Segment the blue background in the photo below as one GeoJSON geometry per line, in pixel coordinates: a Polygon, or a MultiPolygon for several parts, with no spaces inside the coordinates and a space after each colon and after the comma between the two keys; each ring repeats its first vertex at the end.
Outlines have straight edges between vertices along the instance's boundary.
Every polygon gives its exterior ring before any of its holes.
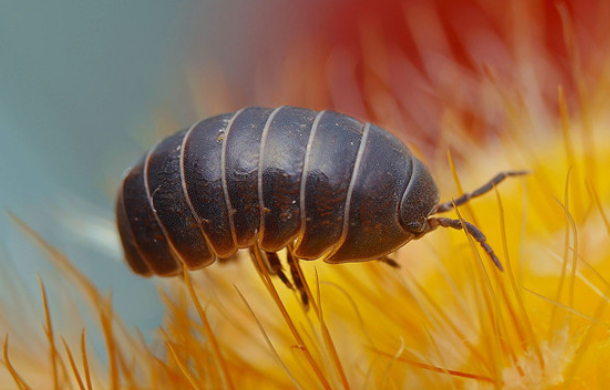
{"type": "MultiPolygon", "coordinates": [[[[113,290],[115,308],[127,323],[138,325],[145,330],[157,328],[162,312],[154,283],[131,274],[123,263],[114,230],[113,197],[124,170],[138,158],[154,141],[156,124],[160,107],[170,98],[177,108],[190,100],[189,91],[184,89],[189,35],[194,13],[205,22],[205,4],[198,2],[158,1],[56,1],[3,1],[0,14],[0,210],[0,270],[33,296],[39,306],[36,273],[40,273],[52,294],[54,273],[45,255],[11,220],[5,211],[13,212],[71,258],[73,262],[104,291],[113,290]]],[[[196,120],[191,109],[172,111],[177,121],[185,123],[196,120]]],[[[2,299],[10,302],[15,291],[8,289],[6,284],[0,287],[2,299]]],[[[205,53],[205,42],[212,38],[205,36],[200,46],[205,53]]]]}

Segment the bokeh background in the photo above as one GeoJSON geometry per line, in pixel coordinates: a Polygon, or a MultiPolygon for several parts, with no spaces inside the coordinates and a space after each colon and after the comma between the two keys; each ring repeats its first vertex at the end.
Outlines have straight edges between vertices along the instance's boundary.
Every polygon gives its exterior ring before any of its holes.
{"type": "MultiPolygon", "coordinates": [[[[35,285],[37,272],[46,278],[53,272],[39,250],[8,217],[6,210],[16,214],[74,260],[86,275],[105,291],[111,289],[122,298],[116,301],[116,309],[130,321],[145,327],[155,326],[161,316],[155,286],[149,281],[134,277],[123,265],[113,226],[113,196],[123,172],[154,140],[158,116],[165,101],[172,100],[176,107],[187,106],[189,90],[185,88],[185,66],[190,55],[187,43],[191,26],[198,21],[212,29],[214,18],[201,10],[213,7],[198,2],[144,1],[120,1],[86,2],[61,0],[52,2],[36,1],[2,1],[0,16],[0,206],[0,242],[3,267],[15,268],[30,290],[35,285]]],[[[172,112],[182,124],[195,119],[186,108],[172,112]]],[[[211,44],[214,34],[209,30],[200,42],[202,49],[211,44]]],[[[0,287],[0,295],[12,293],[0,287]]]]}
{"type": "MultiPolygon", "coordinates": [[[[36,274],[52,285],[58,273],[28,235],[16,226],[5,210],[18,216],[71,259],[102,291],[113,290],[115,311],[129,326],[137,325],[148,336],[158,327],[165,309],[158,298],[156,280],[137,278],[123,265],[113,222],[113,197],[124,170],[160,138],[203,117],[249,105],[300,105],[316,109],[331,108],[384,125],[427,160],[445,188],[455,191],[444,153],[451,149],[461,175],[476,185],[504,167],[523,168],[524,162],[537,169],[532,194],[538,199],[529,215],[538,225],[528,237],[537,242],[532,258],[548,258],[547,247],[559,253],[564,243],[564,215],[550,199],[561,199],[570,163],[582,195],[587,180],[600,185],[604,205],[608,186],[603,166],[607,156],[596,152],[593,127],[601,150],[606,134],[603,125],[610,122],[605,108],[609,95],[608,56],[610,45],[610,3],[601,1],[545,1],[443,0],[429,1],[351,0],[290,2],[278,0],[247,1],[122,1],[86,2],[59,0],[52,2],[35,1],[3,2],[0,12],[0,207],[0,301],[10,303],[17,293],[27,296],[37,316],[32,324],[40,323],[41,311],[36,274]],[[486,150],[497,150],[501,138],[517,150],[495,156],[494,164],[469,165],[469,153],[473,161],[486,161],[486,150]],[[511,144],[501,134],[507,127],[523,138],[511,144]],[[547,147],[563,157],[545,161],[547,147]],[[570,145],[580,152],[570,160],[570,145]],[[578,140],[572,144],[568,138],[570,129],[578,140]],[[594,127],[588,114],[594,112],[596,121],[594,127]]],[[[599,218],[585,236],[593,254],[606,245],[599,218]]],[[[425,253],[436,253],[432,240],[408,245],[425,253]]],[[[577,200],[574,215],[585,216],[593,207],[577,200]]],[[[552,267],[536,269],[543,278],[552,267]]],[[[428,266],[412,261],[413,268],[428,266]]],[[[53,313],[71,313],[57,308],[53,313]]]]}
{"type": "MultiPolygon", "coordinates": [[[[116,296],[115,309],[129,323],[139,325],[144,331],[158,327],[162,312],[155,284],[131,274],[122,262],[120,249],[114,229],[114,194],[124,171],[161,137],[208,115],[251,105],[305,104],[312,101],[319,110],[325,106],[318,87],[289,99],[277,99],[273,93],[261,93],[261,84],[276,82],[278,74],[288,79],[307,76],[298,69],[285,73],[288,53],[298,53],[300,58],[312,57],[315,72],[320,72],[319,65],[331,42],[324,41],[335,32],[337,41],[346,39],[340,20],[347,20],[353,29],[354,20],[344,17],[349,1],[326,2],[317,0],[305,3],[268,0],[254,2],[230,1],[187,1],[178,3],[165,0],[84,2],[65,0],[47,2],[35,1],[3,1],[0,7],[0,258],[5,279],[0,279],[0,293],[7,302],[14,293],[38,296],[36,274],[50,278],[56,271],[36,245],[9,217],[8,212],[17,215],[70,258],[103,292],[111,289],[116,296]],[[324,42],[321,52],[314,51],[313,45],[324,42]]],[[[326,84],[325,75],[318,73],[318,84],[326,84]]]]}
{"type": "MultiPolygon", "coordinates": [[[[533,83],[532,88],[554,98],[559,82],[574,98],[573,63],[562,32],[561,9],[572,16],[584,63],[596,67],[602,54],[596,50],[608,28],[596,21],[606,15],[602,2],[590,8],[589,3],[515,2],[512,6],[498,7],[492,2],[458,2],[330,1],[289,2],[274,0],[252,2],[230,1],[120,1],[84,2],[61,0],[52,2],[30,1],[3,1],[0,24],[0,206],[18,215],[66,254],[104,290],[110,288],[121,297],[116,308],[127,320],[154,326],[160,315],[154,285],[125,271],[114,231],[112,209],[114,192],[124,170],[160,137],[204,116],[249,105],[298,104],[318,109],[330,107],[394,128],[397,122],[411,128],[399,130],[399,136],[423,145],[434,144],[438,130],[442,103],[458,104],[469,130],[485,137],[503,125],[497,112],[468,116],[469,111],[481,113],[480,100],[469,97],[469,76],[489,65],[516,88],[533,83]],[[546,64],[526,61],[532,52],[547,52],[555,65],[550,73],[546,64]],[[385,94],[396,96],[403,106],[396,108],[389,99],[385,111],[375,111],[385,94]],[[309,78],[312,82],[295,88],[294,78],[309,78]],[[360,93],[379,99],[360,100],[360,93]],[[439,27],[447,36],[438,36],[439,27]],[[456,89],[465,92],[455,97],[456,89]]],[[[0,218],[0,240],[2,261],[17,269],[29,285],[37,273],[53,272],[39,252],[4,213],[0,218]]],[[[545,96],[531,96],[528,104],[545,106],[545,96]]],[[[549,125],[543,115],[537,117],[541,126],[549,125]]]]}

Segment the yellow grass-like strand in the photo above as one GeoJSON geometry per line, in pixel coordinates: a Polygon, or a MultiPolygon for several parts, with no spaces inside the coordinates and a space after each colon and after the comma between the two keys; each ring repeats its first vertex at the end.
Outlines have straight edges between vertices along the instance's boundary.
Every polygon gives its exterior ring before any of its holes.
{"type": "Polygon", "coordinates": [[[326,281],[322,281],[319,285],[325,285],[334,288],[342,294],[349,303],[357,317],[362,332],[364,336],[367,340],[370,345],[374,348],[375,344],[366,326],[363,316],[358,307],[353,297],[352,298],[345,288],[334,282],[326,281]]]}
{"type": "Polygon", "coordinates": [[[77,368],[71,352],[64,338],[62,337],[61,339],[65,350],[68,356],[68,358],[71,368],[80,390],[85,390],[85,388],[80,374],[77,368]]]}
{"type": "MultiPolygon", "coordinates": [[[[449,162],[452,175],[453,179],[458,191],[458,197],[464,195],[464,191],[459,178],[452,155],[450,150],[447,150],[447,158],[449,162]]],[[[475,226],[479,226],[479,225],[474,212],[469,202],[468,201],[465,205],[461,206],[466,209],[468,213],[472,218],[472,221],[475,226]]]]}
{"type": "Polygon", "coordinates": [[[226,388],[230,390],[235,390],[229,373],[226,361],[223,357],[216,338],[211,327],[206,314],[201,305],[192,285],[188,272],[185,267],[184,272],[184,279],[186,283],[188,291],[197,311],[198,314],[202,322],[204,332],[210,344],[220,371],[222,374],[226,388]]]}
{"type": "Polygon", "coordinates": [[[597,191],[595,187],[591,181],[587,181],[587,185],[590,193],[592,194],[593,200],[601,216],[608,234],[610,237],[610,223],[606,214],[604,210],[597,191]]]}
{"type": "MultiPolygon", "coordinates": [[[[74,266],[67,257],[56,248],[43,239],[40,235],[14,214],[9,211],[8,213],[15,223],[27,233],[40,246],[49,253],[53,264],[65,274],[73,278],[85,294],[84,295],[89,300],[93,307],[100,308],[100,314],[102,327],[108,350],[108,354],[110,366],[111,389],[116,390],[119,388],[119,376],[117,360],[117,351],[119,350],[112,336],[112,313],[106,313],[109,305],[107,301],[100,293],[91,281],[74,266]]],[[[65,368],[62,361],[58,360],[60,366],[65,373],[65,368]]],[[[119,360],[123,359],[122,354],[118,356],[119,360]]]]}
{"type": "Polygon", "coordinates": [[[572,76],[576,86],[582,129],[583,146],[587,153],[583,157],[586,175],[588,180],[596,181],[598,177],[597,166],[597,156],[591,114],[591,107],[593,106],[589,101],[589,94],[586,87],[586,79],[583,72],[582,62],[574,28],[574,26],[570,12],[565,4],[557,2],[556,6],[561,20],[563,36],[568,56],[571,61],[572,76]]]}
{"type": "Polygon", "coordinates": [[[52,324],[46,291],[44,285],[39,275],[38,278],[42,298],[45,316],[45,321],[46,325],[45,332],[49,343],[50,349],[50,358],[52,370],[53,378],[53,389],[58,390],[59,388],[59,380],[58,375],[56,355],[57,355],[52,324]]]}
{"type": "MultiPolygon", "coordinates": [[[[493,290],[489,279],[472,237],[464,231],[465,236],[469,242],[474,254],[478,258],[478,262],[475,266],[474,275],[479,281],[473,284],[475,298],[480,306],[478,313],[481,329],[493,329],[493,332],[483,332],[483,344],[487,350],[491,361],[492,373],[494,381],[494,388],[501,389],[502,385],[501,381],[502,361],[502,354],[507,352],[504,345],[498,339],[500,332],[500,328],[497,319],[498,313],[498,309],[494,299],[490,296],[493,290]]],[[[464,222],[459,210],[456,207],[456,212],[463,226],[464,222]]]]}
{"type": "Polygon", "coordinates": [[[88,295],[95,307],[100,307],[104,300],[92,282],[74,266],[66,256],[53,246],[46,241],[33,229],[17,216],[9,211],[8,214],[19,227],[25,231],[28,235],[32,237],[34,241],[49,253],[54,265],[67,274],[71,275],[88,295]]]}
{"type": "Polygon", "coordinates": [[[190,384],[194,390],[202,390],[197,383],[193,377],[183,363],[175,350],[168,337],[166,333],[162,329],[162,333],[165,339],[166,344],[176,363],[179,369],[190,384]]]}
{"type": "MultiPolygon", "coordinates": [[[[541,369],[544,370],[545,366],[545,360],[541,348],[526,310],[520,288],[517,285],[508,248],[508,244],[505,221],[505,215],[501,197],[496,187],[494,189],[498,205],[504,256],[507,274],[511,286],[517,303],[517,308],[519,312],[519,317],[513,314],[513,323],[518,327],[522,322],[526,338],[525,344],[532,347],[538,359],[541,369]]],[[[507,306],[512,307],[509,300],[507,298],[507,306]]],[[[500,285],[504,288],[504,284],[500,285]]]]}
{"type": "MultiPolygon", "coordinates": [[[[501,322],[508,337],[509,332],[511,329],[519,340],[519,344],[521,348],[520,354],[527,351],[528,341],[527,332],[521,322],[518,314],[509,295],[508,287],[501,277],[496,275],[495,281],[500,290],[503,305],[508,312],[511,322],[501,322]],[[512,324],[512,328],[508,327],[512,324]]],[[[500,226],[503,248],[505,264],[509,260],[508,245],[506,234],[505,225],[504,212],[497,188],[494,185],[494,189],[498,201],[500,221],[500,226]]],[[[518,297],[519,293],[517,289],[511,269],[506,269],[509,277],[514,294],[518,297]]],[[[513,363],[523,375],[522,367],[517,365],[517,361],[514,357],[513,363]]],[[[515,349],[513,345],[511,352],[515,349]]],[[[528,326],[526,321],[525,327],[528,326]]],[[[514,356],[514,352],[511,356],[514,356]]]]}
{"type": "Polygon", "coordinates": [[[564,138],[564,145],[567,159],[568,163],[568,167],[576,167],[575,153],[573,147],[573,140],[571,136],[570,127],[570,121],[567,104],[564,91],[562,86],[558,86],[558,101],[559,111],[561,122],[561,126],[564,138]]]}
{"type": "Polygon", "coordinates": [[[17,372],[14,367],[13,367],[8,354],[8,346],[9,336],[7,332],[4,339],[3,348],[3,354],[4,362],[13,380],[18,387],[22,390],[32,390],[32,388],[26,384],[26,383],[17,372]]]}
{"type": "MultiPolygon", "coordinates": [[[[152,366],[157,366],[161,367],[163,372],[164,372],[168,379],[172,383],[181,383],[182,376],[177,373],[173,369],[169,367],[167,362],[158,357],[151,353],[151,358],[156,364],[152,366]]],[[[163,388],[162,384],[165,383],[157,377],[155,380],[153,388],[163,388]]]]}
{"type": "Polygon", "coordinates": [[[523,287],[523,290],[551,304],[568,313],[573,314],[579,317],[588,321],[592,324],[599,325],[609,330],[610,330],[610,324],[605,323],[600,321],[595,318],[575,309],[568,306],[562,303],[540,294],[526,287],[523,287]]]}
{"type": "MultiPolygon", "coordinates": [[[[481,326],[482,329],[489,329],[482,323],[487,319],[493,330],[493,334],[484,333],[485,338],[483,339],[488,341],[484,344],[487,349],[492,360],[494,383],[495,389],[500,389],[502,385],[501,380],[501,354],[497,347],[498,345],[505,352],[512,352],[506,350],[506,346],[498,338],[500,334],[500,328],[497,320],[500,314],[497,305],[490,295],[493,295],[493,289],[490,278],[485,271],[485,267],[472,237],[468,233],[459,209],[455,206],[454,209],[462,225],[462,229],[474,253],[478,260],[478,264],[475,267],[475,273],[480,283],[473,283],[473,288],[481,290],[479,295],[475,290],[475,299],[479,300],[483,299],[485,310],[478,311],[483,315],[480,316],[481,326]]],[[[449,152],[448,157],[452,174],[460,191],[460,195],[464,194],[459,183],[459,179],[453,159],[449,152]]],[[[471,207],[467,202],[466,207],[471,207]]],[[[476,220],[473,221],[477,227],[476,220]]],[[[512,355],[513,360],[517,359],[512,355]]]]}
{"type": "Polygon", "coordinates": [[[419,282],[411,273],[408,273],[411,281],[426,301],[432,308],[442,323],[449,327],[450,330],[454,332],[456,337],[460,340],[467,349],[487,370],[491,371],[491,368],[488,362],[477,347],[470,342],[467,336],[451,318],[450,316],[419,282]]]}
{"type": "Polygon", "coordinates": [[[388,384],[390,380],[390,376],[393,366],[396,361],[403,353],[405,349],[404,338],[400,337],[401,344],[398,350],[394,355],[389,355],[392,357],[391,358],[387,366],[384,374],[382,377],[382,384],[381,388],[384,389],[388,388],[388,384]]]}
{"type": "MultiPolygon", "coordinates": [[[[9,215],[17,225],[21,228],[39,245],[50,254],[50,258],[55,266],[66,275],[72,278],[84,293],[84,295],[94,307],[100,309],[101,322],[109,355],[111,384],[113,390],[118,389],[119,385],[119,379],[118,364],[125,368],[123,356],[112,335],[112,323],[114,320],[111,313],[106,313],[109,306],[107,301],[100,293],[92,282],[74,266],[67,257],[56,248],[43,239],[40,235],[14,214],[8,211],[9,215]]],[[[62,361],[57,360],[65,374],[66,370],[62,361]]],[[[127,379],[132,379],[127,371],[127,379]]]]}
{"type": "MultiPolygon", "coordinates": [[[[565,186],[565,197],[566,201],[564,205],[558,202],[565,214],[566,218],[566,232],[564,254],[564,265],[562,271],[562,275],[567,266],[570,248],[569,241],[570,236],[568,232],[573,231],[572,261],[572,265],[570,274],[568,296],[568,306],[573,309],[574,305],[574,300],[577,262],[578,256],[578,236],[577,227],[573,217],[569,210],[568,203],[569,198],[568,195],[568,190],[570,178],[570,172],[569,170],[565,186]]],[[[570,327],[571,316],[570,316],[565,320],[570,327]]],[[[558,294],[558,300],[561,298],[558,294]]]]}
{"type": "Polygon", "coordinates": [[[136,356],[132,357],[132,361],[131,366],[128,366],[123,353],[122,350],[117,348],[117,360],[118,366],[123,376],[119,376],[126,381],[126,387],[132,389],[137,388],[136,382],[134,376],[133,376],[135,368],[135,357],[136,356]]]}
{"type": "MultiPolygon", "coordinates": [[[[577,184],[581,182],[580,178],[581,176],[576,158],[576,153],[574,150],[574,141],[572,135],[570,123],[570,118],[564,91],[560,85],[558,88],[558,104],[564,143],[565,152],[569,170],[573,172],[574,180],[577,184]]],[[[581,215],[583,195],[581,186],[576,186],[574,189],[575,198],[572,206],[577,208],[575,210],[576,215],[581,215]]]]}
{"type": "Polygon", "coordinates": [[[294,261],[298,274],[302,281],[307,295],[314,311],[319,321],[322,335],[325,345],[331,356],[331,359],[339,377],[345,390],[350,390],[350,386],[341,362],[338,355],[337,350],[324,320],[321,305],[321,301],[318,275],[316,270],[316,280],[318,287],[318,303],[314,298],[312,293],[306,280],[298,259],[293,256],[288,256],[289,261],[294,261]]]}
{"type": "MultiPolygon", "coordinates": [[[[594,324],[600,326],[610,329],[610,325],[599,320],[610,299],[610,283],[592,266],[586,261],[582,259],[582,263],[589,268],[605,287],[605,292],[595,290],[600,297],[600,302],[597,307],[593,317],[584,316],[585,318],[594,324]]],[[[586,350],[590,345],[592,341],[594,326],[589,326],[575,354],[576,357],[568,369],[568,373],[565,388],[568,388],[584,357],[586,350]]],[[[605,214],[602,209],[599,210],[603,213],[603,218],[606,218],[605,214]]],[[[610,229],[606,232],[610,235],[610,229]]],[[[577,312],[575,314],[585,316],[581,314],[577,312]]]]}
{"type": "MultiPolygon", "coordinates": [[[[557,289],[554,300],[560,303],[567,273],[569,251],[570,225],[567,211],[569,207],[569,197],[568,186],[571,170],[569,168],[566,178],[566,183],[564,187],[564,199],[565,205],[557,201],[558,205],[563,208],[565,216],[564,252],[560,278],[559,279],[557,289]]],[[[557,327],[556,320],[557,322],[557,305],[552,308],[549,324],[548,335],[549,339],[552,340],[554,331],[557,327]]]]}
{"type": "MultiPolygon", "coordinates": [[[[567,371],[566,378],[564,385],[564,389],[568,389],[575,377],[578,368],[584,359],[586,351],[592,343],[593,333],[595,326],[589,326],[579,346],[574,355],[575,355],[567,371]]],[[[596,320],[602,315],[607,303],[605,299],[601,299],[592,318],[596,320]]],[[[605,295],[607,298],[610,293],[610,288],[607,284],[605,295]]],[[[594,325],[600,325],[600,321],[595,321],[594,325]]]]}
{"type": "Polygon", "coordinates": [[[93,390],[93,389],[90,370],[88,360],[86,349],[85,336],[85,330],[84,327],[81,333],[81,351],[83,367],[86,382],[87,386],[87,390],[93,390]]]}
{"type": "Polygon", "coordinates": [[[320,368],[315,361],[304,340],[300,334],[281,300],[277,291],[267,272],[259,251],[258,245],[255,244],[251,253],[253,253],[253,262],[258,273],[281,313],[286,322],[289,329],[295,338],[299,346],[299,350],[301,350],[308,363],[324,388],[329,390],[332,388],[320,368]]]}
{"type": "Polygon", "coordinates": [[[119,390],[119,376],[117,360],[117,350],[113,335],[112,322],[112,309],[110,305],[110,299],[108,299],[100,308],[101,323],[107,350],[109,362],[109,374],[111,381],[111,390],[119,390]]]}
{"type": "Polygon", "coordinates": [[[290,378],[293,383],[299,390],[303,390],[304,388],[297,379],[283,360],[282,360],[264,328],[255,313],[251,306],[238,288],[234,286],[238,294],[257,324],[257,326],[264,338],[267,345],[284,370],[290,378]]]}
{"type": "MultiPolygon", "coordinates": [[[[444,374],[449,374],[444,367],[448,366],[447,360],[445,359],[441,350],[441,347],[428,328],[424,326],[424,331],[426,335],[436,354],[436,356],[440,363],[439,368],[442,368],[444,370],[444,374]]],[[[456,377],[449,375],[450,381],[451,389],[457,390],[456,377]]],[[[432,355],[428,359],[432,362],[432,355]]],[[[400,358],[400,355],[396,356],[400,358]]]]}
{"type": "MultiPolygon", "coordinates": [[[[510,331],[514,332],[519,341],[519,346],[521,346],[521,352],[525,352],[527,349],[528,342],[525,331],[520,321],[519,315],[515,309],[508,294],[506,284],[499,280],[497,284],[500,290],[501,298],[500,302],[504,304],[503,306],[507,310],[510,321],[502,321],[500,322],[508,338],[508,336],[510,331]]],[[[510,344],[511,357],[513,357],[513,364],[517,364],[514,351],[518,346],[510,344]]],[[[520,369],[519,365],[518,369],[520,369]]]]}
{"type": "MultiPolygon", "coordinates": [[[[404,283],[400,283],[403,287],[416,303],[419,313],[417,317],[421,319],[422,328],[430,344],[436,353],[436,358],[440,361],[440,365],[435,365],[439,367],[445,367],[448,365],[441,351],[442,348],[431,332],[432,328],[437,334],[441,334],[444,330],[443,327],[448,325],[443,323],[446,313],[442,313],[440,317],[434,314],[434,305],[427,305],[428,295],[423,291],[419,291],[420,287],[421,287],[414,276],[409,272],[407,272],[414,286],[413,291],[404,283]],[[419,294],[414,293],[419,292],[419,294]]],[[[451,388],[456,389],[456,385],[453,377],[451,377],[451,388]]],[[[402,355],[404,350],[404,345],[401,349],[399,354],[395,354],[394,356],[398,357],[402,355]]],[[[432,361],[434,359],[429,355],[428,360],[432,361]]],[[[460,340],[465,340],[467,337],[460,337],[460,340]]]]}
{"type": "Polygon", "coordinates": [[[373,349],[373,353],[374,352],[382,356],[394,359],[397,361],[416,367],[427,370],[444,374],[452,375],[457,377],[466,378],[477,380],[490,383],[495,383],[493,379],[489,377],[477,374],[474,374],[466,372],[439,367],[424,363],[412,360],[399,356],[375,349],[373,349]]]}
{"type": "Polygon", "coordinates": [[[578,261],[578,249],[579,251],[578,242],[578,232],[576,224],[573,217],[569,211],[570,210],[566,210],[570,223],[572,227],[573,235],[572,263],[570,283],[569,298],[569,306],[574,307],[575,286],[578,261]]]}

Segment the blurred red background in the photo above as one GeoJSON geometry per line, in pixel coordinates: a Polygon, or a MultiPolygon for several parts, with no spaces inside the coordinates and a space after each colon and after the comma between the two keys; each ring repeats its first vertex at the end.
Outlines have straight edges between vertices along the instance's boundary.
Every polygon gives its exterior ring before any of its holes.
{"type": "MultiPolygon", "coordinates": [[[[226,111],[249,105],[298,105],[319,109],[330,108],[378,123],[408,140],[415,139],[428,145],[435,145],[441,123],[448,112],[457,126],[483,139],[502,129],[507,110],[497,102],[503,94],[519,93],[524,105],[540,105],[540,113],[557,111],[557,92],[559,85],[565,90],[570,109],[578,111],[580,94],[600,76],[608,46],[610,2],[599,1],[517,1],[469,0],[399,1],[383,0],[286,2],[269,0],[253,4],[226,4],[214,9],[206,8],[226,36],[216,36],[211,63],[207,51],[200,88],[209,111],[226,111]]],[[[550,126],[550,119],[541,115],[537,120],[542,127],[550,126]]]]}

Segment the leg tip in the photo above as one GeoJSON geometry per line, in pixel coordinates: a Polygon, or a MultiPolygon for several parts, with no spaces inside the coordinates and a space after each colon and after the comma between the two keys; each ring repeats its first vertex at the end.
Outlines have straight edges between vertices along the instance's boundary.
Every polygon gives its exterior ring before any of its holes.
{"type": "Polygon", "coordinates": [[[388,265],[394,268],[401,268],[400,264],[398,263],[394,260],[386,256],[382,257],[377,260],[388,265]]]}

